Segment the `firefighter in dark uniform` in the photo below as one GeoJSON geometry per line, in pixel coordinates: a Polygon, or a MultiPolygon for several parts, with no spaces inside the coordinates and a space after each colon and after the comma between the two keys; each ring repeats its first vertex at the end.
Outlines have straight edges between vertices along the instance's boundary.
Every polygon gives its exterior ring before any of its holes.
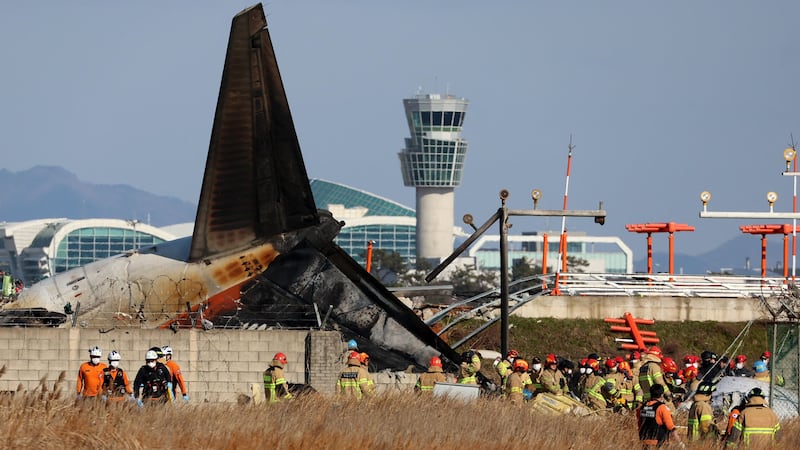
{"type": "Polygon", "coordinates": [[[166,403],[168,400],[168,386],[170,383],[171,375],[166,366],[157,362],[158,356],[156,352],[152,350],[148,350],[145,356],[146,364],[142,366],[137,373],[134,382],[134,394],[139,406],[144,406],[145,402],[154,403],[166,403]]]}

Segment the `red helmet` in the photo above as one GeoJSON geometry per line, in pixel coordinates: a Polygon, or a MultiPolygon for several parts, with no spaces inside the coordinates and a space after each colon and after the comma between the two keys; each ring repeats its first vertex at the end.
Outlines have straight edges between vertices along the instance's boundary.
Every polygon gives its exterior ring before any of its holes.
{"type": "Polygon", "coordinates": [[[681,373],[681,378],[688,382],[688,381],[692,380],[696,378],[698,374],[698,370],[697,368],[693,366],[689,366],[684,369],[681,373]]]}
{"type": "Polygon", "coordinates": [[[441,368],[442,366],[442,362],[440,358],[436,356],[434,356],[430,359],[430,363],[429,366],[432,367],[437,367],[441,368]]]}
{"type": "Polygon", "coordinates": [[[614,359],[617,363],[618,364],[619,364],[625,361],[624,358],[620,356],[616,356],[614,359]]]}
{"type": "Polygon", "coordinates": [[[512,359],[510,358],[515,358],[519,357],[519,354],[517,350],[512,349],[508,351],[507,358],[512,359]]]}
{"type": "Polygon", "coordinates": [[[588,359],[586,358],[582,358],[580,361],[580,366],[583,367],[587,367],[588,361],[588,359]]]}
{"type": "Polygon", "coordinates": [[[621,372],[625,372],[629,374],[629,376],[632,376],[631,369],[629,362],[625,361],[623,361],[618,364],[618,370],[621,372]]]}
{"type": "Polygon", "coordinates": [[[594,371],[598,371],[600,367],[600,366],[599,362],[595,359],[588,359],[587,362],[587,367],[589,367],[593,369],[594,371]]]}
{"type": "Polygon", "coordinates": [[[360,356],[359,352],[355,351],[351,351],[348,355],[348,362],[352,361],[350,360],[355,360],[355,362],[360,362],[360,356]]]}
{"type": "Polygon", "coordinates": [[[766,359],[771,358],[771,352],[769,351],[764,351],[761,356],[761,359],[766,359]]]}
{"type": "Polygon", "coordinates": [[[529,367],[527,361],[524,360],[520,358],[516,358],[513,364],[513,370],[522,372],[527,371],[529,367]]]}
{"type": "Polygon", "coordinates": [[[632,360],[639,360],[641,359],[641,355],[639,351],[632,351],[629,355],[629,359],[632,360]]]}
{"type": "Polygon", "coordinates": [[[363,353],[363,352],[359,354],[359,361],[361,364],[365,364],[369,359],[369,355],[367,353],[363,353]]]}
{"type": "Polygon", "coordinates": [[[656,346],[652,346],[648,349],[647,353],[655,356],[659,358],[660,358],[664,355],[663,354],[660,348],[656,346]]]}
{"type": "Polygon", "coordinates": [[[605,367],[610,369],[616,367],[617,367],[618,363],[617,363],[616,359],[610,358],[605,361],[605,367]]]}
{"type": "Polygon", "coordinates": [[[546,356],[546,364],[548,365],[553,364],[557,364],[557,359],[555,354],[551,353],[546,356]]]}
{"type": "Polygon", "coordinates": [[[666,373],[675,373],[679,370],[678,369],[677,365],[673,359],[669,357],[665,357],[662,359],[661,366],[662,370],[666,373]]]}
{"type": "Polygon", "coordinates": [[[273,360],[276,360],[282,363],[283,364],[287,364],[287,358],[285,354],[281,352],[274,354],[273,360]]]}
{"type": "Polygon", "coordinates": [[[696,355],[689,354],[689,355],[684,356],[683,360],[684,364],[693,364],[700,361],[700,357],[696,355]]]}
{"type": "Polygon", "coordinates": [[[742,363],[746,362],[747,359],[745,355],[743,354],[741,354],[736,356],[735,361],[737,363],[742,363]]]}

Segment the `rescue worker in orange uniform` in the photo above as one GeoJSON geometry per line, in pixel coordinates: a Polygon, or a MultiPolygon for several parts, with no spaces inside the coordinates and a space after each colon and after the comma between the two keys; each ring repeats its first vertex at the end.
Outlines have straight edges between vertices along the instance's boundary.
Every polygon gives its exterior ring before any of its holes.
{"type": "Polygon", "coordinates": [[[672,417],[672,413],[665,402],[664,394],[665,390],[664,386],[660,384],[654,384],[650,389],[648,394],[650,399],[641,406],[637,412],[637,421],[640,440],[645,448],[656,448],[663,445],[671,440],[680,441],[679,435],[674,432],[676,428],[672,417]]]}
{"type": "Polygon", "coordinates": [[[551,353],[546,356],[545,363],[545,367],[540,376],[540,381],[543,391],[546,392],[557,395],[564,395],[568,390],[567,381],[562,372],[558,368],[558,359],[555,354],[551,353]]]}
{"type": "Polygon", "coordinates": [[[442,362],[440,358],[435,356],[430,359],[428,370],[420,375],[415,386],[415,391],[425,394],[432,394],[435,384],[439,382],[446,382],[446,377],[443,371],[442,362]]]}
{"type": "Polygon", "coordinates": [[[529,367],[527,361],[517,357],[512,368],[513,372],[507,377],[506,387],[505,385],[506,398],[513,404],[523,404],[525,396],[524,392],[531,384],[531,380],[527,372],[529,367]]]}
{"type": "Polygon", "coordinates": [[[642,359],[642,363],[639,370],[638,375],[639,383],[644,394],[643,400],[646,401],[650,399],[649,394],[651,387],[656,384],[664,386],[665,398],[671,399],[667,384],[662,374],[661,364],[663,355],[660,349],[655,346],[651,346],[642,359]]]}
{"type": "Polygon", "coordinates": [[[337,395],[348,397],[360,400],[365,396],[371,395],[369,376],[367,372],[361,365],[358,352],[352,351],[348,357],[346,368],[340,374],[337,381],[336,386],[337,395]]]}
{"type": "Polygon", "coordinates": [[[177,389],[179,388],[185,403],[189,401],[187,386],[180,367],[178,363],[173,358],[173,349],[168,345],[161,348],[165,359],[165,364],[169,370],[171,375],[172,390],[173,398],[177,399],[177,389]]]}
{"type": "Polygon", "coordinates": [[[109,366],[103,370],[104,378],[102,388],[103,396],[103,400],[115,402],[121,401],[127,397],[132,398],[133,392],[126,372],[120,367],[121,355],[116,351],[111,351],[108,356],[109,366]]]}
{"type": "Polygon", "coordinates": [[[478,384],[477,379],[477,374],[479,371],[481,366],[481,362],[480,358],[476,352],[470,350],[462,354],[462,361],[459,368],[459,377],[456,383],[463,384],[478,384]]]}
{"type": "Polygon", "coordinates": [[[271,403],[276,403],[285,400],[291,399],[292,395],[289,391],[288,384],[284,375],[284,370],[288,362],[286,354],[279,352],[274,355],[269,367],[263,372],[263,380],[266,400],[271,403]]]}
{"type": "Polygon", "coordinates": [[[696,392],[693,397],[693,402],[688,415],[688,441],[697,441],[716,438],[717,432],[716,427],[713,423],[713,411],[710,402],[711,396],[713,389],[713,384],[707,382],[703,382],[699,384],[696,392]]]}
{"type": "Polygon", "coordinates": [[[101,395],[102,387],[104,379],[104,369],[108,366],[101,362],[102,352],[100,348],[96,346],[89,349],[89,361],[82,363],[78,371],[76,391],[78,400],[87,399],[95,399],[101,395]]]}
{"type": "Polygon", "coordinates": [[[774,412],[766,405],[763,391],[759,388],[754,388],[749,391],[747,396],[748,400],[746,407],[741,410],[727,439],[729,445],[741,444],[750,448],[774,448],[781,437],[779,420],[774,412]]]}

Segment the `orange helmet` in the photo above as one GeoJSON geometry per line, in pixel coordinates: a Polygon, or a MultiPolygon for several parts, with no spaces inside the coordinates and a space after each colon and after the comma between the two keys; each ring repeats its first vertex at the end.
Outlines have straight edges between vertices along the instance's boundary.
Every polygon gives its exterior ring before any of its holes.
{"type": "Polygon", "coordinates": [[[616,360],[612,358],[610,358],[605,361],[605,367],[609,369],[616,367],[617,367],[618,364],[616,360]]]}
{"type": "Polygon", "coordinates": [[[361,364],[365,364],[369,359],[369,355],[367,353],[363,353],[363,352],[359,354],[359,361],[361,364]]]}
{"type": "Polygon", "coordinates": [[[689,366],[684,369],[681,373],[681,378],[683,378],[687,382],[696,378],[698,374],[698,370],[697,368],[693,366],[689,366]]]}
{"type": "Polygon", "coordinates": [[[432,367],[437,367],[441,368],[442,366],[442,362],[440,358],[436,356],[433,356],[430,360],[429,366],[432,367]]]}
{"type": "Polygon", "coordinates": [[[628,374],[630,376],[632,376],[631,368],[629,362],[627,361],[623,361],[618,363],[618,369],[620,372],[624,372],[628,374]]]}
{"type": "Polygon", "coordinates": [[[553,364],[557,364],[557,358],[555,354],[551,353],[546,356],[546,362],[544,362],[548,365],[553,364]]]}
{"type": "Polygon", "coordinates": [[[679,370],[678,369],[677,365],[673,359],[669,357],[665,357],[662,359],[661,366],[662,370],[666,373],[675,373],[679,370]]]}
{"type": "Polygon", "coordinates": [[[527,371],[529,367],[527,361],[524,360],[520,358],[517,358],[514,362],[513,367],[514,371],[518,371],[522,372],[527,371]]]}
{"type": "Polygon", "coordinates": [[[660,348],[656,346],[652,346],[648,349],[647,353],[655,356],[659,358],[660,358],[664,355],[663,354],[660,348]]]}
{"type": "Polygon", "coordinates": [[[600,367],[600,366],[599,362],[595,359],[588,359],[587,362],[587,367],[591,368],[595,371],[598,371],[600,367]]]}
{"type": "Polygon", "coordinates": [[[285,354],[281,352],[274,354],[273,360],[276,360],[282,363],[283,364],[287,364],[287,358],[285,354]]]}

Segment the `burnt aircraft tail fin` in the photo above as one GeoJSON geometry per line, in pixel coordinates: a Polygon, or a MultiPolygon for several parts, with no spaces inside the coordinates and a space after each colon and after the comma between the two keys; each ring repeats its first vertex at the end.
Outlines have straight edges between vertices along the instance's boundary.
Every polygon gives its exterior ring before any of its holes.
{"type": "Polygon", "coordinates": [[[258,4],[239,13],[233,19],[195,224],[189,260],[196,261],[212,255],[240,249],[259,239],[319,224],[319,220],[294,125],[273,49],[262,6],[258,4]]]}

